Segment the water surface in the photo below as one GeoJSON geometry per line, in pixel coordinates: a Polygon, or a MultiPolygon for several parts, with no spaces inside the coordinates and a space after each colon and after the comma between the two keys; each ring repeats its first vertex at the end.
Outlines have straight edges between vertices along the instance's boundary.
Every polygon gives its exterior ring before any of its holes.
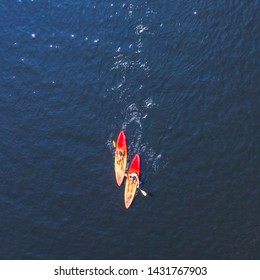
{"type": "Polygon", "coordinates": [[[171,1],[133,1],[83,1],[28,1],[1,1],[0,34],[0,130],[0,163],[0,222],[0,259],[260,259],[259,184],[259,87],[259,19],[257,15],[259,1],[171,1]],[[139,193],[129,210],[125,209],[123,199],[124,186],[118,188],[114,179],[112,142],[121,129],[125,130],[129,147],[129,161],[136,152],[141,156],[141,187],[151,195],[145,198],[139,193]]]}

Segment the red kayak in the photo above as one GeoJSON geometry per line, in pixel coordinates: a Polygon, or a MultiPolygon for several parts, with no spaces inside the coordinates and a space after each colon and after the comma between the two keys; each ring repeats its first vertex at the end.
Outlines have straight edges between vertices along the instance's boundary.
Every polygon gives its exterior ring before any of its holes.
{"type": "Polygon", "coordinates": [[[139,154],[136,154],[131,162],[127,175],[124,197],[125,205],[126,208],[129,208],[135,196],[137,188],[139,187],[140,166],[140,158],[139,154]]]}
{"type": "Polygon", "coordinates": [[[127,146],[126,137],[124,131],[120,131],[117,140],[115,147],[115,158],[114,163],[115,175],[118,186],[121,186],[122,182],[123,182],[126,170],[127,158],[127,146]]]}

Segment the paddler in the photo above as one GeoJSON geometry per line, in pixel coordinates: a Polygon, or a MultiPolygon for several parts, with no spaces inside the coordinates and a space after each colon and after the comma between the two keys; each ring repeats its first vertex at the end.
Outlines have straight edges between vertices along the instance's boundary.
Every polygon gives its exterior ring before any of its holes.
{"type": "Polygon", "coordinates": [[[132,192],[132,188],[137,184],[137,189],[139,186],[139,180],[138,175],[134,172],[130,174],[129,177],[129,191],[132,192]],[[130,188],[131,186],[131,190],[130,188]]]}
{"type": "Polygon", "coordinates": [[[121,166],[121,170],[122,168],[124,154],[124,151],[120,149],[117,150],[118,157],[117,164],[121,166]]]}

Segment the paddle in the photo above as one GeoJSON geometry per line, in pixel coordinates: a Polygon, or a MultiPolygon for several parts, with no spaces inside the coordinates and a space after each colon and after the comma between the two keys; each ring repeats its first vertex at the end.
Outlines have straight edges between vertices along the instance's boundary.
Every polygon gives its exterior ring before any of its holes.
{"type": "MultiPolygon", "coordinates": [[[[139,182],[138,180],[138,184],[137,189],[138,187],[141,192],[143,196],[147,196],[147,192],[146,192],[139,187],[139,182]]],[[[127,177],[127,174],[123,175],[126,177],[127,177]]]]}
{"type": "Polygon", "coordinates": [[[112,143],[115,148],[116,146],[116,144],[114,140],[113,139],[112,143]]]}
{"type": "Polygon", "coordinates": [[[139,187],[139,183],[137,189],[138,187],[141,192],[143,196],[147,196],[147,193],[139,187]]]}

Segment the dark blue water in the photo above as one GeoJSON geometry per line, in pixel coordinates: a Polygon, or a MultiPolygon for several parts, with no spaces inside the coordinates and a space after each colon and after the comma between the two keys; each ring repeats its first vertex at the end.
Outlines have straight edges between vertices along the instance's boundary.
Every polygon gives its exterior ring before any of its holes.
{"type": "Polygon", "coordinates": [[[141,0],[115,1],[95,0],[59,1],[28,0],[12,1],[3,0],[0,4],[0,146],[0,259],[260,259],[260,179],[259,172],[260,162],[259,139],[260,133],[259,94],[260,90],[259,69],[259,1],[222,1],[141,0]],[[123,199],[124,186],[117,188],[113,168],[113,142],[122,128],[126,131],[129,147],[129,160],[136,152],[140,153],[142,187],[151,195],[145,198],[139,193],[129,210],[125,209],[123,199]]]}

